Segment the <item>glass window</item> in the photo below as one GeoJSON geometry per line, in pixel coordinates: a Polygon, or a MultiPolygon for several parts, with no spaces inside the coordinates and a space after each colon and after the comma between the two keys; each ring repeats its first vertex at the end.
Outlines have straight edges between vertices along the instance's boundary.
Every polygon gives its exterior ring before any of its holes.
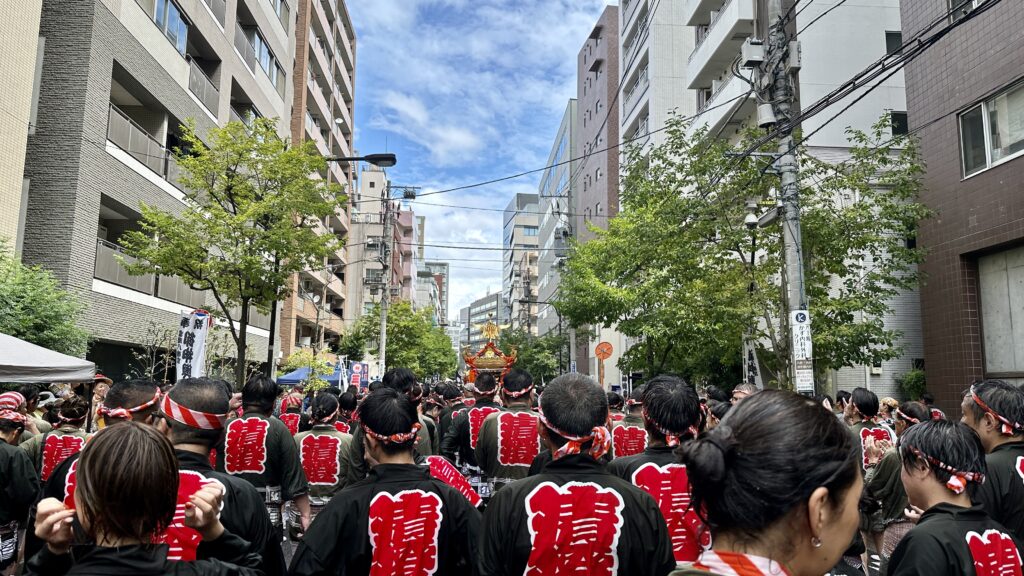
{"type": "Polygon", "coordinates": [[[989,109],[989,125],[991,132],[991,161],[996,162],[1024,150],[1024,84],[1019,84],[1014,88],[998,96],[986,104],[989,109]]]}
{"type": "Polygon", "coordinates": [[[158,27],[171,42],[179,53],[184,55],[186,51],[188,32],[188,25],[182,15],[179,7],[169,0],[157,0],[155,6],[154,21],[158,27]]]}
{"type": "Polygon", "coordinates": [[[985,138],[983,106],[979,106],[962,115],[960,119],[961,129],[961,143],[965,175],[970,175],[986,167],[987,161],[985,138]]]}
{"type": "Polygon", "coordinates": [[[886,46],[887,54],[901,53],[902,42],[902,32],[898,31],[888,31],[885,33],[886,39],[886,46]]]}
{"type": "Polygon", "coordinates": [[[892,135],[907,135],[909,132],[908,117],[907,112],[900,112],[894,111],[890,113],[892,135]]]}

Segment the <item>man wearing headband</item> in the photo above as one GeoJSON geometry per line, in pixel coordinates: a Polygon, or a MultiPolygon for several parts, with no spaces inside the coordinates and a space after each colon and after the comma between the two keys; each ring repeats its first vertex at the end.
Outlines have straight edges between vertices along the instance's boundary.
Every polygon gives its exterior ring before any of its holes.
{"type": "Polygon", "coordinates": [[[505,410],[488,416],[481,426],[475,452],[476,459],[495,491],[512,482],[527,477],[532,460],[539,454],[540,440],[537,428],[538,418],[531,408],[534,391],[533,377],[527,372],[516,368],[504,377],[500,393],[505,410]]]}
{"type": "Polygon", "coordinates": [[[1017,539],[1024,541],[1024,390],[1001,380],[986,380],[972,386],[964,398],[961,406],[964,423],[971,427],[979,436],[986,453],[987,479],[975,496],[975,501],[980,503],[991,517],[1006,526],[1017,539]]]}
{"type": "Polygon", "coordinates": [[[478,443],[481,426],[486,418],[501,411],[502,407],[493,400],[498,388],[498,381],[492,373],[481,373],[474,383],[466,384],[470,396],[476,400],[473,406],[453,417],[452,423],[441,442],[440,454],[460,468],[463,474],[469,479],[472,486],[485,499],[490,497],[490,488],[488,480],[482,473],[476,458],[475,450],[478,443]]]}
{"type": "Polygon", "coordinates": [[[452,419],[456,413],[464,410],[467,406],[464,397],[464,392],[460,386],[454,383],[446,383],[442,389],[442,395],[448,406],[442,410],[438,419],[438,433],[439,439],[443,439],[446,435],[448,430],[451,426],[452,419]]]}
{"type": "Polygon", "coordinates": [[[463,495],[439,480],[432,478],[428,467],[417,465],[414,447],[421,427],[415,404],[403,393],[386,386],[373,392],[362,402],[357,413],[364,440],[366,457],[377,462],[365,481],[350,485],[334,495],[305,535],[290,565],[289,574],[298,576],[336,574],[472,574],[476,563],[480,516],[463,495]]]}
{"type": "Polygon", "coordinates": [[[37,435],[19,446],[30,455],[42,482],[47,482],[56,467],[67,458],[79,452],[85,445],[88,435],[83,429],[89,409],[88,401],[78,396],[73,395],[61,402],[58,412],[59,425],[56,429],[37,435]]]}
{"type": "Polygon", "coordinates": [[[263,561],[262,568],[268,576],[284,574],[286,568],[280,540],[264,505],[264,498],[251,484],[239,478],[214,470],[210,462],[210,451],[222,438],[229,407],[230,385],[225,381],[206,378],[190,378],[179,381],[160,401],[156,427],[172,443],[179,466],[178,507],[171,527],[164,534],[160,542],[169,544],[168,560],[194,560],[200,539],[198,532],[183,525],[184,506],[191,496],[208,484],[218,484],[224,489],[220,520],[227,530],[250,543],[250,551],[260,555],[263,561]]]}
{"type": "Polygon", "coordinates": [[[222,443],[217,448],[216,460],[217,470],[249,482],[262,494],[273,525],[278,531],[278,539],[282,539],[284,530],[282,506],[291,500],[299,511],[302,528],[307,528],[310,518],[307,481],[293,437],[283,422],[271,415],[279,393],[279,386],[264,374],[254,374],[245,384],[242,391],[242,416],[227,423],[222,443]]]}
{"type": "Polygon", "coordinates": [[[19,392],[11,391],[0,394],[0,411],[7,411],[20,414],[25,417],[23,425],[23,430],[15,440],[13,445],[17,445],[26,441],[41,432],[36,426],[35,421],[27,416],[27,403],[25,397],[19,392]]]}
{"type": "Polygon", "coordinates": [[[480,572],[483,576],[522,574],[582,574],[595,575],[636,574],[664,576],[676,566],[664,518],[651,496],[623,479],[609,473],[598,459],[610,449],[610,433],[606,427],[609,413],[605,392],[588,376],[573,373],[560,376],[547,385],[540,399],[538,415],[540,436],[554,459],[538,474],[510,484],[495,494],[485,512],[481,537],[480,572]]]}
{"type": "MultiPolygon", "coordinates": [[[[329,392],[320,391],[313,400],[309,421],[312,429],[295,435],[295,440],[309,485],[309,495],[312,520],[316,517],[335,493],[345,485],[346,479],[344,455],[349,451],[352,440],[351,435],[336,428],[341,409],[338,397],[329,392]]],[[[289,535],[293,536],[295,529],[294,522],[289,517],[289,535]]]]}
{"type": "Polygon", "coordinates": [[[858,387],[853,390],[850,401],[846,406],[847,416],[852,423],[851,429],[860,442],[861,448],[861,463],[862,473],[866,474],[877,465],[877,460],[873,461],[868,458],[868,453],[874,450],[876,443],[883,448],[896,444],[896,433],[888,426],[876,423],[875,419],[878,415],[880,403],[876,394],[866,388],[858,387]]]}
{"type": "MultiPolygon", "coordinates": [[[[350,449],[346,453],[345,465],[346,469],[346,484],[353,484],[367,477],[370,466],[365,458],[364,441],[365,435],[360,425],[354,425],[351,432],[353,439],[350,449]]],[[[386,373],[376,389],[389,388],[405,395],[417,408],[422,400],[423,388],[417,381],[415,374],[411,370],[404,368],[395,368],[386,373]]],[[[420,427],[417,433],[417,440],[414,448],[418,463],[422,462],[425,457],[435,454],[434,448],[438,445],[436,438],[430,431],[437,429],[431,418],[420,415],[419,419],[420,427]]]]}
{"type": "Polygon", "coordinates": [[[31,504],[36,501],[39,491],[39,481],[30,458],[25,451],[16,447],[17,439],[23,432],[26,420],[25,415],[5,407],[0,409],[0,480],[3,484],[0,494],[0,572],[5,572],[15,562],[18,548],[19,523],[26,518],[31,504]]]}
{"type": "Polygon", "coordinates": [[[643,416],[644,405],[643,398],[644,389],[642,385],[633,389],[625,403],[625,416],[621,420],[612,422],[612,458],[631,456],[642,453],[647,445],[648,437],[643,416]]]}
{"type": "Polygon", "coordinates": [[[690,488],[685,465],[677,463],[678,459],[674,453],[680,442],[691,440],[697,436],[702,414],[699,395],[680,378],[669,376],[657,376],[643,386],[642,405],[642,416],[647,433],[648,442],[645,450],[638,455],[615,458],[608,466],[609,471],[649,493],[656,501],[665,519],[672,543],[674,557],[677,562],[695,562],[703,550],[710,546],[710,530],[703,525],[696,512],[690,506],[690,488]]]}
{"type": "Polygon", "coordinates": [[[889,561],[888,576],[931,575],[958,576],[1022,574],[1020,542],[1001,524],[992,519],[980,505],[973,505],[970,494],[986,481],[984,451],[978,436],[964,423],[941,420],[924,422],[911,427],[901,436],[898,449],[902,462],[902,479],[910,504],[924,510],[918,522],[899,543],[889,561]]]}
{"type": "Polygon", "coordinates": [[[610,413],[611,421],[616,422],[623,420],[625,417],[626,413],[624,412],[625,400],[622,395],[616,392],[607,392],[606,395],[608,401],[610,413]]]}

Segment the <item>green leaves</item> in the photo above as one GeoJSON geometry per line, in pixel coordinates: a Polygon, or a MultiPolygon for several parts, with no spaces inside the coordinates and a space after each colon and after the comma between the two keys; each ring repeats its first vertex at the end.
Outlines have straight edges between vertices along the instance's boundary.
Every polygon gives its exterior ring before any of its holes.
{"type": "MultiPolygon", "coordinates": [[[[415,311],[409,301],[397,301],[390,304],[387,319],[386,361],[388,368],[401,367],[410,369],[420,378],[430,377],[439,373],[443,377],[454,375],[457,365],[457,359],[449,338],[443,329],[432,325],[432,310],[428,308],[415,311]]],[[[371,343],[375,347],[379,341],[381,308],[378,304],[372,312],[361,317],[343,341],[350,339],[371,343]]]]}
{"type": "Polygon", "coordinates": [[[498,347],[506,354],[511,354],[512,348],[516,348],[518,357],[515,367],[529,372],[536,383],[548,382],[559,375],[568,364],[569,358],[569,344],[567,331],[561,336],[554,332],[538,337],[533,335],[522,329],[504,330],[499,337],[498,347]],[[560,358],[563,366],[558,366],[560,358]]]}

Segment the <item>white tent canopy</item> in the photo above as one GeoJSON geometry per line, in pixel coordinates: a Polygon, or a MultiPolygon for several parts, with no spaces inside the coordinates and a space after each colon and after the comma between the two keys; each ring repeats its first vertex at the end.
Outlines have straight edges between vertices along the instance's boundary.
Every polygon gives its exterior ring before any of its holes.
{"type": "Polygon", "coordinates": [[[23,383],[80,382],[92,381],[95,372],[95,363],[63,354],[22,340],[0,332],[0,382],[23,383]]]}

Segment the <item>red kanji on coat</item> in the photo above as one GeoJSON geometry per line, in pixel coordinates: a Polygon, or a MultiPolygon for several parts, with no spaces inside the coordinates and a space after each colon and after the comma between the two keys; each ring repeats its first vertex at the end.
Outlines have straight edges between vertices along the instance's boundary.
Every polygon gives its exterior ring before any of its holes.
{"type": "Polygon", "coordinates": [[[42,457],[41,478],[43,482],[47,481],[55,468],[67,458],[81,451],[85,443],[85,439],[71,434],[59,435],[55,434],[53,435],[48,435],[45,443],[42,449],[42,457]]]}
{"type": "Polygon", "coordinates": [[[497,417],[497,440],[498,450],[497,459],[498,463],[504,466],[530,466],[539,451],[539,436],[537,428],[538,417],[527,412],[504,412],[497,417]]]}
{"type": "Polygon", "coordinates": [[[625,416],[625,414],[619,413],[614,413],[612,414],[611,415],[611,420],[615,422],[618,422],[624,420],[625,416]]]}
{"type": "Polygon", "coordinates": [[[351,433],[351,427],[347,422],[337,421],[334,424],[335,429],[339,432],[346,433],[351,433]]]}
{"type": "Polygon", "coordinates": [[[471,448],[475,449],[479,438],[479,433],[484,421],[489,415],[501,411],[497,408],[491,407],[472,408],[468,413],[470,432],[470,444],[471,448]]]}
{"type": "Polygon", "coordinates": [[[300,453],[301,464],[310,485],[323,485],[332,486],[338,483],[340,474],[339,463],[340,440],[336,437],[327,434],[321,435],[309,434],[302,439],[300,453]]]}
{"type": "Polygon", "coordinates": [[[647,444],[647,435],[646,430],[640,427],[632,426],[618,426],[612,429],[612,438],[615,457],[631,456],[643,452],[647,444]]]}
{"type": "Polygon", "coordinates": [[[203,540],[201,536],[195,529],[185,526],[185,505],[189,502],[191,497],[206,485],[219,483],[216,479],[208,478],[197,472],[184,470],[180,470],[176,509],[172,523],[165,532],[156,538],[157,543],[169,545],[167,559],[173,561],[196,561],[198,544],[203,540]]]}
{"type": "Polygon", "coordinates": [[[293,436],[298,433],[300,419],[300,415],[296,413],[282,413],[280,416],[280,420],[285,424],[289,431],[293,436]]]}
{"type": "Polygon", "coordinates": [[[403,576],[429,576],[437,571],[439,564],[439,537],[442,520],[442,501],[438,495],[420,490],[408,490],[392,495],[386,492],[379,492],[370,502],[368,530],[372,549],[372,561],[369,572],[371,576],[378,576],[399,574],[403,576]]]}
{"type": "Polygon", "coordinates": [[[64,494],[62,502],[67,508],[74,509],[75,505],[74,494],[77,483],[77,467],[80,460],[76,459],[69,468],[65,479],[64,490],[64,494]]]}
{"type": "Polygon", "coordinates": [[[233,420],[228,424],[225,438],[224,457],[225,471],[230,474],[255,473],[263,473],[266,469],[265,464],[267,456],[266,442],[269,426],[269,421],[254,417],[233,420]]]}
{"type": "Polygon", "coordinates": [[[1015,543],[1010,536],[998,530],[991,529],[981,534],[971,531],[966,534],[966,540],[973,560],[976,576],[1022,576],[1022,568],[1021,559],[1015,543]]]}
{"type": "Polygon", "coordinates": [[[592,576],[616,574],[618,567],[617,547],[623,524],[622,512],[624,505],[622,496],[611,488],[604,488],[596,484],[571,482],[561,487],[551,482],[542,482],[526,496],[525,503],[531,540],[531,550],[524,575],[547,576],[585,574],[592,576]]]}
{"type": "Polygon", "coordinates": [[[891,443],[895,443],[895,439],[891,431],[887,427],[865,428],[860,429],[860,436],[862,455],[863,455],[862,466],[866,471],[869,467],[867,444],[870,438],[875,441],[886,441],[891,443]]]}
{"type": "Polygon", "coordinates": [[[680,464],[670,464],[660,467],[653,463],[646,463],[634,472],[631,479],[633,484],[642,489],[654,498],[666,522],[673,548],[674,556],[677,562],[695,562],[703,550],[710,546],[710,533],[700,520],[695,510],[690,508],[690,489],[686,467],[680,464]]]}

